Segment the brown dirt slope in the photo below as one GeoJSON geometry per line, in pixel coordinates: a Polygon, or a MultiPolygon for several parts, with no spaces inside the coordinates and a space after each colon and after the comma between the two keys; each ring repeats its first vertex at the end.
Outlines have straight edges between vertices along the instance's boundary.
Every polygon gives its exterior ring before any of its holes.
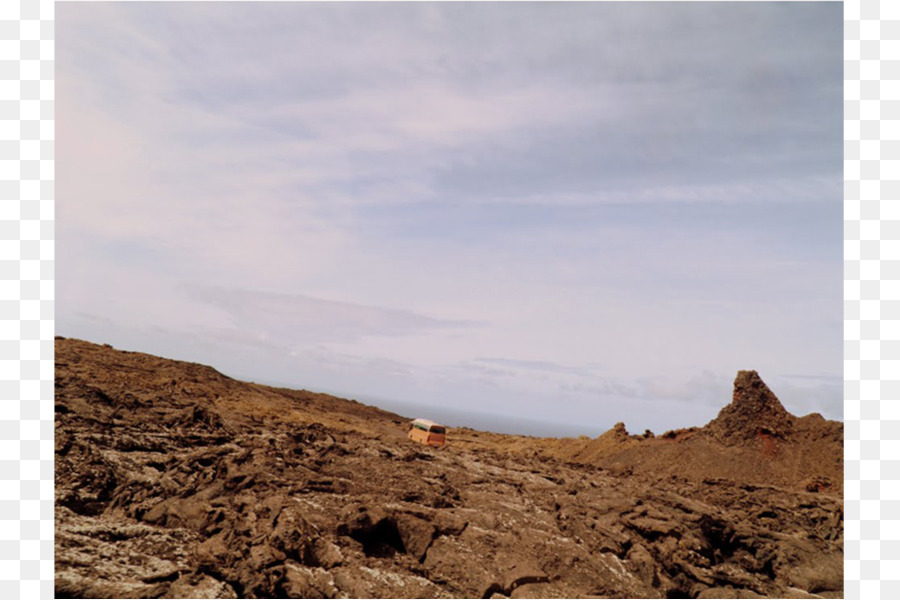
{"type": "MultiPolygon", "coordinates": [[[[629,436],[622,425],[596,440],[552,440],[452,429],[449,444],[439,451],[418,446],[405,438],[405,418],[349,400],[235,381],[208,367],[66,339],[56,339],[56,593],[58,597],[260,598],[267,597],[452,597],[807,598],[843,596],[843,511],[835,485],[800,485],[809,470],[784,471],[786,485],[751,483],[718,463],[725,475],[699,478],[660,469],[648,448],[678,449],[709,469],[701,453],[729,451],[737,458],[767,449],[765,438],[755,435],[722,438],[717,426],[653,440],[629,436]]],[[[823,429],[839,432],[819,419],[789,417],[791,429],[766,429],[783,458],[799,451],[805,437],[839,445],[841,440],[818,437],[823,429]]],[[[745,422],[723,411],[725,425],[745,422]]]]}
{"type": "Polygon", "coordinates": [[[563,440],[544,443],[545,453],[556,458],[591,464],[629,473],[645,479],[658,480],[673,476],[699,481],[706,479],[725,478],[750,484],[783,486],[789,488],[828,492],[841,495],[843,490],[843,423],[826,420],[817,413],[798,418],[788,413],[755,371],[740,371],[735,379],[733,400],[720,411],[719,415],[704,427],[672,431],[660,436],[630,436],[621,423],[595,440],[563,440]]]}

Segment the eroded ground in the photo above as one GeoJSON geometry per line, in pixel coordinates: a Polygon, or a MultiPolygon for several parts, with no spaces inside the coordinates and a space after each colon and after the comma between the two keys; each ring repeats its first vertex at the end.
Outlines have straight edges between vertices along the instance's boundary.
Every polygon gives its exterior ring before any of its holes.
{"type": "Polygon", "coordinates": [[[515,597],[782,598],[843,597],[843,511],[833,449],[838,426],[771,413],[771,400],[734,401],[719,425],[655,438],[629,436],[622,426],[595,440],[544,440],[463,430],[451,430],[449,444],[439,451],[418,446],[405,438],[405,418],[356,403],[307,392],[275,389],[232,380],[207,367],[125,352],[76,340],[56,340],[56,592],[58,597],[345,597],[515,597]],[[721,457],[744,456],[755,473],[772,471],[768,479],[721,477],[721,457]],[[667,453],[678,452],[691,471],[654,466],[667,453]],[[759,419],[775,419],[785,430],[761,427],[759,419]],[[736,427],[749,430],[739,441],[729,437],[736,427]],[[699,456],[719,450],[719,458],[705,462],[699,456]]]}

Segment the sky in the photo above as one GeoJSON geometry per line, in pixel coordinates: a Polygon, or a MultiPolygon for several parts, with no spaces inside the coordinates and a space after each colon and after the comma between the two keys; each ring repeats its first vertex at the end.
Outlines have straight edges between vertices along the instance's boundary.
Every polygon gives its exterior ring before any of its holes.
{"type": "Polygon", "coordinates": [[[834,3],[60,3],[56,9],[56,334],[210,365],[236,378],[326,392],[459,425],[489,421],[498,429],[550,435],[598,435],[621,420],[632,433],[703,425],[728,403],[737,370],[756,369],[790,412],[842,419],[843,69],[842,4],[834,3]]]}

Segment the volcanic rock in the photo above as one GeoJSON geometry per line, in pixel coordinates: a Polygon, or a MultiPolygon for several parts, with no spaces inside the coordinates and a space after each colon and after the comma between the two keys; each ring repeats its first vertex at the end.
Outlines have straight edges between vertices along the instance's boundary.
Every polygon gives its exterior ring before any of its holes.
{"type": "Polygon", "coordinates": [[[791,417],[752,371],[739,374],[733,402],[707,427],[682,430],[670,436],[630,436],[622,423],[596,439],[544,439],[451,428],[445,448],[420,447],[406,437],[407,419],[348,399],[235,381],[208,367],[66,339],[56,339],[56,593],[58,597],[147,598],[389,597],[394,598],[502,597],[525,598],[614,597],[643,598],[688,597],[843,597],[842,425],[819,418],[791,417]]]}
{"type": "Polygon", "coordinates": [[[739,371],[735,380],[732,402],[721,410],[718,416],[706,426],[706,432],[726,444],[736,444],[762,436],[769,436],[784,439],[793,430],[793,419],[775,395],[762,380],[756,371],[739,371]]]}

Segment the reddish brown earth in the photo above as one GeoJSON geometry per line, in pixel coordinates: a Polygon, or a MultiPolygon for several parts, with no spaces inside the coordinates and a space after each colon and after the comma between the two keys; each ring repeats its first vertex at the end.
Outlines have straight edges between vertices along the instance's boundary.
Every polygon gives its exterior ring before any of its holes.
{"type": "Polygon", "coordinates": [[[56,342],[56,593],[58,597],[234,598],[239,597],[420,597],[837,598],[843,596],[842,425],[813,414],[799,419],[789,414],[753,370],[738,372],[733,400],[706,427],[633,437],[622,423],[596,439],[549,439],[452,429],[445,449],[422,448],[405,437],[407,418],[354,402],[316,393],[275,388],[232,380],[211,368],[59,337],[56,342]]]}

